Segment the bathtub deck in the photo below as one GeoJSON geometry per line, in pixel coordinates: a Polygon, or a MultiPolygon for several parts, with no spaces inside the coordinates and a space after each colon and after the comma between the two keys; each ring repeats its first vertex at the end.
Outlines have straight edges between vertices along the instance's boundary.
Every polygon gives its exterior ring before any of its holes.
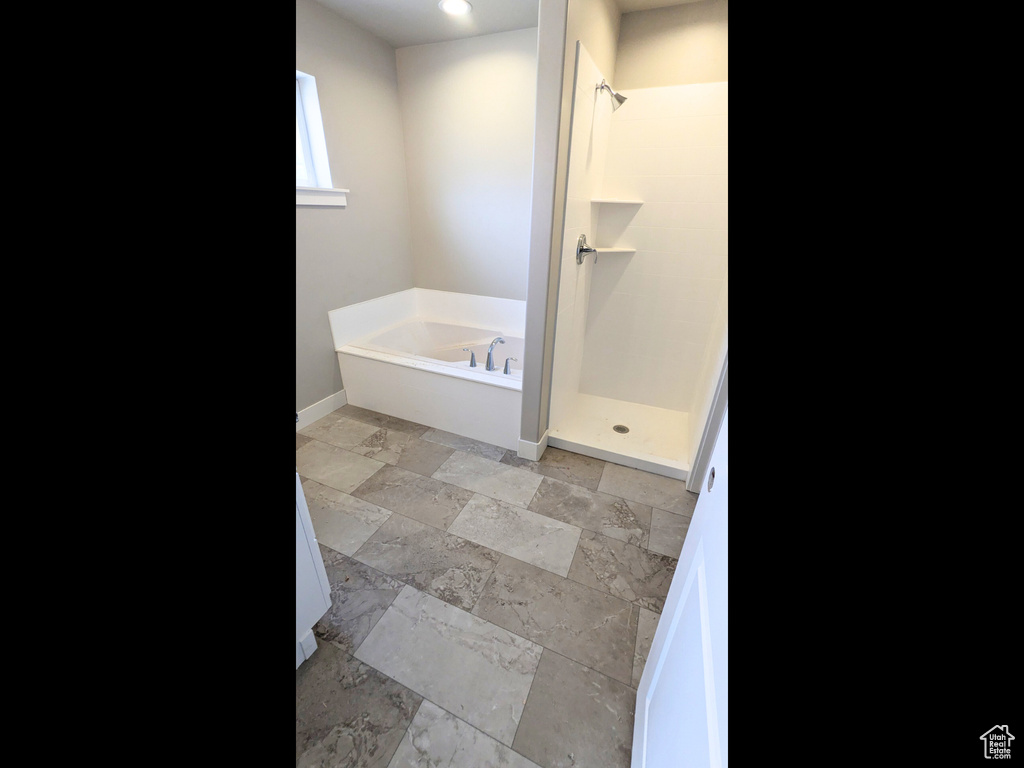
{"type": "Polygon", "coordinates": [[[559,417],[558,428],[552,427],[549,433],[549,445],[682,480],[687,479],[689,470],[688,421],[687,413],[585,394],[576,394],[571,404],[569,412],[559,417]],[[629,434],[619,434],[611,428],[620,424],[629,427],[629,434]]]}

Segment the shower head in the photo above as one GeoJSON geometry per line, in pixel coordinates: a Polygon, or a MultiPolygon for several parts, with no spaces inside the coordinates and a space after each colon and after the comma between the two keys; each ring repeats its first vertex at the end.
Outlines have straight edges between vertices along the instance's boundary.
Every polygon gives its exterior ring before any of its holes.
{"type": "Polygon", "coordinates": [[[601,82],[597,87],[598,90],[603,89],[607,89],[612,98],[612,107],[613,111],[617,110],[628,98],[617,93],[608,85],[603,78],[601,82]]]}

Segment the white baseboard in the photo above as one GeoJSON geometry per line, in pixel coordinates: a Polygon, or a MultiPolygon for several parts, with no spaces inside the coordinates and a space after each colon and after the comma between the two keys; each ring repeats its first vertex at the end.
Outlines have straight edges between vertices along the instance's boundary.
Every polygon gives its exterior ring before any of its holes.
{"type": "Polygon", "coordinates": [[[298,420],[296,424],[296,430],[297,432],[321,418],[342,407],[348,403],[345,389],[334,394],[298,412],[298,420]]]}
{"type": "Polygon", "coordinates": [[[539,442],[535,443],[519,439],[518,446],[517,455],[522,458],[534,461],[539,461],[548,445],[549,433],[547,429],[539,442]]]}

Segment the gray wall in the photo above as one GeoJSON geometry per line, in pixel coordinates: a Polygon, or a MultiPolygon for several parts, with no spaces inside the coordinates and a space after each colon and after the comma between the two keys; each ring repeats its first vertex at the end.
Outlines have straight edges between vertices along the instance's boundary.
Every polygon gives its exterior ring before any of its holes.
{"type": "Polygon", "coordinates": [[[537,28],[533,28],[440,43],[405,47],[396,50],[401,107],[403,114],[416,287],[520,300],[526,299],[537,59],[537,28]]]}
{"type": "Polygon", "coordinates": [[[410,244],[410,220],[395,50],[384,41],[352,25],[312,0],[296,0],[296,68],[316,78],[333,186],[350,190],[346,209],[296,207],[296,411],[300,411],[344,389],[326,316],[330,310],[414,287],[414,267],[410,244]]]}
{"type": "Polygon", "coordinates": [[[728,81],[728,0],[705,0],[701,2],[621,14],[614,85],[616,89],[648,88],[689,84],[728,81]]]}

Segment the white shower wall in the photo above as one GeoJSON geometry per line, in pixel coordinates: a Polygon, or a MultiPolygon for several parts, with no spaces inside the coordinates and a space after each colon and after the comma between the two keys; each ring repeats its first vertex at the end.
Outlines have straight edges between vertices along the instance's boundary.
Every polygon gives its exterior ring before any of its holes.
{"type": "MultiPolygon", "coordinates": [[[[595,268],[589,256],[585,275],[576,275],[573,321],[585,320],[585,337],[580,340],[578,324],[573,326],[574,341],[580,352],[578,392],[687,413],[703,393],[695,390],[716,312],[724,306],[728,248],[728,82],[621,91],[628,101],[610,117],[606,156],[602,154],[600,119],[596,123],[587,173],[574,192],[573,157],[570,157],[569,194],[566,217],[566,242],[574,245],[580,231],[586,231],[591,245],[636,249],[636,254],[602,253],[595,268]],[[591,198],[643,200],[642,205],[583,205],[591,198]]],[[[562,291],[573,282],[566,280],[566,248],[563,252],[562,291]]],[[[572,151],[576,155],[579,135],[574,122],[572,151]]],[[[559,321],[567,308],[559,294],[559,321]]],[[[561,382],[571,387],[577,382],[566,376],[561,382]]],[[[610,98],[597,101],[610,111],[610,98]]]]}
{"type": "Polygon", "coordinates": [[[593,254],[588,255],[582,265],[577,265],[575,252],[578,238],[582,233],[587,235],[589,245],[593,246],[599,207],[590,202],[597,197],[603,183],[612,109],[607,93],[598,94],[596,87],[604,77],[583,45],[579,43],[578,60],[571,129],[571,137],[565,218],[556,322],[551,401],[551,424],[558,424],[572,410],[579,389],[592,275],[594,268],[593,254]]]}

